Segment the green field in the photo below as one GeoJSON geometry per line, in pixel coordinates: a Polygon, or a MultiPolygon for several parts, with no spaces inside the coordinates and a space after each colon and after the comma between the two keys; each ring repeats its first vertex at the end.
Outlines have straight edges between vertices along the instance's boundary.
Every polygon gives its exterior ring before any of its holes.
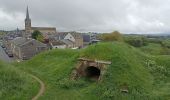
{"type": "Polygon", "coordinates": [[[170,73],[169,75],[170,67],[169,69],[170,62],[169,64],[170,57],[156,56],[152,56],[148,55],[133,47],[126,44],[117,42],[111,43],[102,43],[91,46],[85,49],[79,50],[54,50],[43,53],[26,62],[12,64],[17,68],[24,71],[31,73],[37,76],[42,80],[43,80],[46,85],[46,89],[45,94],[38,100],[99,100],[170,100],[170,93],[167,91],[170,91],[170,73]],[[105,74],[100,82],[95,82],[90,80],[86,78],[81,78],[75,81],[69,79],[72,71],[75,67],[77,62],[77,58],[84,57],[92,59],[107,60],[113,62],[107,69],[105,74]],[[123,93],[119,90],[125,85],[128,87],[129,93],[123,93]]]}

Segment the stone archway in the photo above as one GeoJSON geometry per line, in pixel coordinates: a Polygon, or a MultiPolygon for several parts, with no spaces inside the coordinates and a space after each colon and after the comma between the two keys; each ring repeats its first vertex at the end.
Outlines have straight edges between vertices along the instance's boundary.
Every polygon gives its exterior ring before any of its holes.
{"type": "Polygon", "coordinates": [[[108,65],[109,65],[112,63],[107,61],[91,60],[92,59],[79,58],[78,60],[78,64],[76,68],[75,69],[74,71],[73,69],[72,76],[71,75],[72,79],[76,79],[80,77],[86,77],[91,79],[100,80],[104,73],[107,66],[108,65]]]}
{"type": "Polygon", "coordinates": [[[87,67],[85,70],[85,74],[87,75],[84,75],[88,78],[98,80],[100,76],[101,72],[101,70],[96,67],[92,66],[87,67]]]}

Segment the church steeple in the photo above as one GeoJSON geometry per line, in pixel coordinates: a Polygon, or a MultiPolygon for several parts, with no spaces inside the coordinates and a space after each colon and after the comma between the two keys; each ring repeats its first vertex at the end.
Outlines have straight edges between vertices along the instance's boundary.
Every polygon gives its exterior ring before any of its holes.
{"type": "Polygon", "coordinates": [[[29,10],[27,5],[26,17],[27,21],[28,20],[30,19],[29,14],[29,10]]]}
{"type": "Polygon", "coordinates": [[[26,33],[31,33],[31,18],[30,20],[28,5],[26,11],[25,26],[25,29],[26,33]]]}

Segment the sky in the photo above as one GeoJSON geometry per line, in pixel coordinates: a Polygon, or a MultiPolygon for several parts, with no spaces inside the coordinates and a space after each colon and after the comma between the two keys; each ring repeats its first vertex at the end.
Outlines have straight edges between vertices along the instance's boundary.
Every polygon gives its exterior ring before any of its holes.
{"type": "Polygon", "coordinates": [[[125,33],[157,33],[170,32],[170,0],[26,0],[0,0],[0,30],[12,30],[17,28],[24,29],[24,22],[26,11],[27,4],[29,7],[29,11],[32,22],[32,26],[38,26],[38,27],[42,26],[46,27],[50,26],[55,27],[59,31],[70,31],[93,32],[111,32],[116,30],[125,33]]]}

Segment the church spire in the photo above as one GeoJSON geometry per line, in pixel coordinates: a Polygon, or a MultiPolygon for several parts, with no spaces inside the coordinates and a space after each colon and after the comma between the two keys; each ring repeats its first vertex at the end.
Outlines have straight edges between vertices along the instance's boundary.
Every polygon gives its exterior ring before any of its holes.
{"type": "Polygon", "coordinates": [[[31,20],[29,14],[28,5],[26,11],[25,26],[25,29],[26,33],[31,33],[31,20]]]}
{"type": "Polygon", "coordinates": [[[29,10],[27,5],[26,17],[27,21],[28,20],[30,19],[29,14],[29,10]]]}

